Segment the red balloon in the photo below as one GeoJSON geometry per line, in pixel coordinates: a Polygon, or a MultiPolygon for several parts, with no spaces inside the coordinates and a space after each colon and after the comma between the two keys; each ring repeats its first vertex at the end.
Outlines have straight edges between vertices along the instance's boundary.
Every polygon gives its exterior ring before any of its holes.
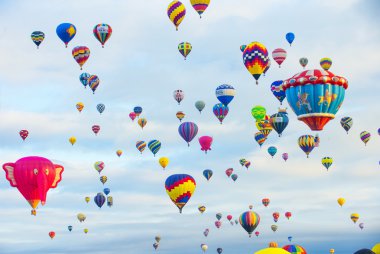
{"type": "Polygon", "coordinates": [[[28,130],[21,130],[19,133],[20,137],[24,140],[28,137],[29,133],[28,130]]]}
{"type": "Polygon", "coordinates": [[[273,214],[273,218],[275,222],[277,222],[280,216],[280,213],[278,212],[274,212],[273,214]]]}
{"type": "Polygon", "coordinates": [[[291,212],[286,212],[285,215],[285,217],[289,220],[292,215],[291,212]]]}
{"type": "Polygon", "coordinates": [[[227,218],[230,222],[231,221],[233,217],[231,216],[233,215],[228,215],[227,218]]]}
{"type": "Polygon", "coordinates": [[[206,152],[205,153],[207,154],[207,151],[210,150],[211,150],[211,146],[213,141],[213,138],[209,136],[203,136],[199,138],[199,142],[201,146],[201,150],[206,152]]]}
{"type": "Polygon", "coordinates": [[[229,168],[225,171],[227,176],[230,177],[233,172],[233,169],[231,168],[229,168]]]}
{"type": "Polygon", "coordinates": [[[98,125],[93,125],[92,128],[92,130],[95,134],[96,136],[100,130],[100,126],[98,125]]]}
{"type": "Polygon", "coordinates": [[[55,233],[56,232],[53,231],[49,232],[49,235],[52,240],[55,236],[55,233]]]}
{"type": "Polygon", "coordinates": [[[269,198],[266,198],[262,199],[262,204],[266,207],[269,205],[270,201],[270,199],[269,198]]]}
{"type": "Polygon", "coordinates": [[[260,232],[258,231],[256,231],[255,234],[257,237],[259,236],[260,232]]]}
{"type": "Polygon", "coordinates": [[[60,165],[53,164],[51,161],[42,157],[33,156],[29,157],[25,157],[18,160],[14,163],[6,163],[2,165],[6,173],[6,178],[12,187],[16,187],[32,207],[32,215],[36,215],[35,209],[40,201],[42,205],[45,205],[47,193],[50,188],[56,188],[58,183],[61,181],[64,168],[60,165]]]}
{"type": "Polygon", "coordinates": [[[130,117],[133,122],[136,117],[136,113],[132,112],[129,114],[129,118],[130,117]]]}

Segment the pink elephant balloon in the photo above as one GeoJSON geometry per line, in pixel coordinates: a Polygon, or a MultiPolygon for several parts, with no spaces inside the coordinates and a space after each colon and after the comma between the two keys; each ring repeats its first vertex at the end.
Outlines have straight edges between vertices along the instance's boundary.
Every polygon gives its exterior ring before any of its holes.
{"type": "Polygon", "coordinates": [[[210,150],[211,150],[211,146],[213,141],[213,138],[209,136],[203,136],[199,138],[199,142],[201,146],[201,150],[206,152],[205,153],[207,154],[207,151],[210,150]]]}
{"type": "Polygon", "coordinates": [[[62,173],[65,169],[60,165],[54,164],[46,158],[34,156],[25,157],[18,160],[14,163],[6,163],[2,165],[6,173],[6,178],[12,187],[16,187],[32,207],[32,215],[36,215],[35,207],[36,208],[40,202],[45,205],[47,193],[50,188],[55,188],[62,178],[62,173]]]}

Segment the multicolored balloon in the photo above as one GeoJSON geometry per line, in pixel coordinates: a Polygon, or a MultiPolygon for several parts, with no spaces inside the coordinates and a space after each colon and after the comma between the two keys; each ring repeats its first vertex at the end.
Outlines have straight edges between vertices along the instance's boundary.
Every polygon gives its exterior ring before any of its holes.
{"type": "Polygon", "coordinates": [[[99,104],[97,104],[96,109],[97,107],[97,111],[101,114],[103,113],[105,109],[105,105],[101,103],[99,104]]]}
{"type": "Polygon", "coordinates": [[[269,58],[268,63],[263,72],[264,77],[265,76],[266,72],[270,69],[271,63],[270,59],[269,58]]]}
{"type": "Polygon", "coordinates": [[[190,0],[191,3],[193,7],[198,13],[200,17],[201,18],[203,17],[201,16],[203,13],[207,8],[210,3],[210,0],[190,0]]]}
{"type": "Polygon", "coordinates": [[[350,117],[343,117],[340,122],[341,125],[347,133],[348,135],[348,132],[352,126],[353,124],[353,119],[350,117]]]}
{"type": "Polygon", "coordinates": [[[235,95],[235,90],[233,86],[226,84],[224,84],[217,87],[215,93],[217,98],[220,102],[226,106],[232,101],[235,95]]]}
{"type": "Polygon", "coordinates": [[[222,213],[217,213],[216,216],[217,220],[220,221],[222,217],[222,213]]]}
{"type": "Polygon", "coordinates": [[[122,155],[123,151],[119,149],[119,150],[116,151],[117,156],[120,157],[122,155]]]}
{"type": "Polygon", "coordinates": [[[99,76],[93,75],[92,75],[88,78],[87,83],[88,85],[93,92],[94,95],[95,93],[95,92],[98,87],[100,83],[100,81],[98,77],[99,76]]]}
{"type": "Polygon", "coordinates": [[[245,52],[244,51],[247,46],[248,45],[241,45],[240,48],[241,52],[245,52]]]}
{"type": "Polygon", "coordinates": [[[84,109],[84,104],[82,102],[78,102],[76,105],[76,109],[80,112],[84,109]]]}
{"type": "Polygon", "coordinates": [[[298,142],[299,147],[304,151],[307,156],[308,159],[310,152],[314,149],[315,145],[315,137],[311,135],[304,135],[299,137],[298,142]]]}
{"type": "Polygon", "coordinates": [[[213,108],[213,112],[214,114],[220,122],[220,124],[222,124],[224,119],[227,115],[229,111],[229,107],[221,103],[217,103],[219,104],[215,104],[213,108]]]}
{"type": "Polygon", "coordinates": [[[191,144],[188,144],[192,141],[197,134],[198,132],[198,127],[195,123],[191,122],[184,122],[179,126],[178,131],[181,137],[187,142],[188,146],[191,144]]]}
{"type": "Polygon", "coordinates": [[[213,171],[211,169],[207,169],[203,171],[203,175],[207,180],[208,182],[210,180],[213,174],[213,171]]]}
{"type": "Polygon", "coordinates": [[[250,73],[255,79],[256,80],[256,84],[258,84],[258,80],[263,73],[268,64],[269,61],[268,52],[265,46],[259,42],[253,42],[246,46],[246,47],[243,53],[243,61],[245,66],[250,73]]]}
{"type": "Polygon", "coordinates": [[[56,32],[58,36],[64,43],[67,49],[67,47],[68,43],[73,39],[76,34],[76,28],[73,24],[67,23],[63,23],[59,25],[58,25],[56,29],[56,32]]]}
{"type": "Polygon", "coordinates": [[[287,53],[284,49],[280,48],[275,49],[272,53],[272,57],[278,64],[280,69],[282,63],[283,63],[286,58],[287,54],[287,53]]]}
{"type": "Polygon", "coordinates": [[[286,34],[286,39],[290,45],[291,47],[293,40],[294,42],[295,37],[294,33],[290,32],[286,34]]]}
{"type": "Polygon", "coordinates": [[[305,57],[303,57],[299,59],[300,66],[301,65],[304,69],[306,67],[308,63],[308,59],[305,57]]]}
{"type": "Polygon", "coordinates": [[[198,209],[201,214],[202,214],[206,211],[206,207],[202,205],[197,207],[199,208],[198,209]]]}
{"type": "Polygon", "coordinates": [[[80,82],[81,82],[85,89],[87,86],[89,77],[92,76],[88,73],[82,73],[79,77],[80,82]]]}
{"type": "Polygon", "coordinates": [[[105,167],[105,163],[102,161],[97,161],[94,163],[94,167],[96,171],[100,174],[105,167]]]}
{"type": "Polygon", "coordinates": [[[360,138],[365,145],[366,145],[369,140],[370,140],[371,136],[371,134],[369,132],[365,131],[364,131],[360,133],[360,138]]]}
{"type": "Polygon", "coordinates": [[[222,226],[222,222],[218,220],[219,221],[215,221],[214,225],[215,223],[215,225],[218,229],[222,226]]]}
{"type": "Polygon", "coordinates": [[[279,109],[279,112],[275,114],[270,117],[270,122],[272,127],[279,135],[280,138],[282,134],[282,133],[285,129],[287,126],[289,122],[289,119],[287,115],[286,109],[279,109]]]}
{"type": "Polygon", "coordinates": [[[185,61],[187,56],[188,56],[192,49],[192,45],[188,42],[182,42],[178,45],[178,49],[181,54],[182,55],[183,55],[184,59],[185,61]]]}
{"type": "Polygon", "coordinates": [[[90,55],[90,51],[88,47],[84,46],[78,46],[72,49],[72,55],[74,59],[79,65],[81,70],[82,70],[82,66],[85,64],[88,59],[90,55]]]}
{"type": "Polygon", "coordinates": [[[269,205],[270,201],[270,199],[269,198],[266,198],[262,199],[262,204],[266,207],[269,205]]]}
{"type": "Polygon", "coordinates": [[[182,210],[189,200],[194,192],[196,187],[196,183],[193,177],[189,175],[185,174],[175,174],[170,176],[166,179],[165,184],[166,191],[172,201],[179,209],[180,213],[182,213],[182,210]]]}
{"type": "Polygon", "coordinates": [[[261,148],[262,144],[266,141],[266,139],[265,135],[261,132],[257,132],[256,134],[255,132],[255,138],[256,142],[260,145],[261,148]]]}
{"type": "Polygon", "coordinates": [[[198,139],[201,146],[201,150],[205,152],[207,155],[207,151],[211,150],[211,146],[213,141],[213,138],[210,136],[202,136],[198,139]]]}
{"type": "Polygon", "coordinates": [[[96,205],[100,208],[104,205],[106,198],[103,193],[96,193],[98,194],[94,197],[94,201],[96,205]]]}
{"type": "Polygon", "coordinates": [[[93,32],[93,33],[96,39],[101,43],[102,47],[103,49],[104,47],[104,45],[109,38],[111,37],[112,33],[112,27],[107,24],[98,24],[94,27],[93,32]]]}
{"type": "Polygon", "coordinates": [[[39,31],[34,31],[33,33],[32,31],[31,37],[32,41],[36,44],[38,50],[40,44],[41,44],[45,37],[45,34],[43,32],[39,31]]]}
{"type": "Polygon", "coordinates": [[[205,107],[205,102],[201,101],[197,101],[195,104],[196,110],[197,108],[200,113],[202,112],[202,111],[205,107]]]}
{"type": "Polygon", "coordinates": [[[352,213],[350,217],[353,222],[356,223],[359,219],[359,214],[357,213],[352,213]]]}
{"type": "Polygon", "coordinates": [[[136,144],[136,148],[140,151],[141,155],[144,150],[145,150],[146,146],[146,142],[144,141],[137,141],[136,144]]]}
{"type": "Polygon", "coordinates": [[[281,105],[282,105],[282,101],[285,99],[286,95],[284,90],[283,89],[283,81],[281,80],[277,80],[279,81],[274,81],[271,85],[271,90],[274,96],[279,100],[281,105]]]}
{"type": "Polygon", "coordinates": [[[23,141],[27,138],[29,134],[28,130],[21,130],[19,133],[19,134],[23,141]]]}
{"type": "Polygon", "coordinates": [[[143,110],[142,107],[138,106],[135,106],[137,107],[133,107],[135,108],[133,109],[136,116],[139,117],[143,110]]]}
{"type": "Polygon", "coordinates": [[[154,154],[154,157],[159,150],[160,150],[161,146],[161,142],[157,140],[152,140],[148,142],[148,146],[149,150],[154,154]]]}
{"type": "Polygon", "coordinates": [[[108,180],[107,176],[101,176],[100,178],[100,182],[104,185],[107,181],[108,180]]]}
{"type": "Polygon", "coordinates": [[[107,199],[107,205],[108,207],[112,207],[113,205],[113,197],[112,196],[108,196],[107,199]]]}
{"type": "Polygon", "coordinates": [[[322,161],[322,165],[328,170],[331,165],[332,165],[333,161],[334,160],[330,157],[325,157],[320,161],[322,161]]]}
{"type": "Polygon", "coordinates": [[[185,7],[180,1],[174,0],[169,5],[167,9],[167,14],[172,23],[175,25],[177,32],[178,30],[178,26],[180,25],[184,18],[186,14],[186,9],[185,7]]]}
{"type": "Polygon", "coordinates": [[[240,225],[248,232],[249,236],[250,238],[253,231],[254,231],[259,224],[260,222],[260,216],[255,212],[251,211],[247,211],[243,213],[242,213],[239,218],[240,225]]]}
{"type": "Polygon", "coordinates": [[[292,254],[307,254],[306,250],[302,247],[298,245],[287,245],[282,248],[292,254]]]}
{"type": "Polygon", "coordinates": [[[92,131],[93,131],[96,136],[100,130],[100,126],[98,125],[93,125],[92,127],[92,131]]]}
{"type": "Polygon", "coordinates": [[[177,119],[180,120],[180,123],[185,116],[185,113],[181,112],[183,111],[178,111],[176,114],[177,119]]]}
{"type": "Polygon", "coordinates": [[[326,71],[328,71],[330,68],[332,64],[332,60],[329,58],[325,57],[325,58],[320,59],[320,66],[326,71]]]}
{"type": "Polygon", "coordinates": [[[276,222],[277,223],[280,216],[280,213],[279,212],[275,212],[272,214],[274,222],[276,222]]]}
{"type": "Polygon", "coordinates": [[[180,104],[180,103],[184,98],[184,92],[181,90],[175,90],[173,93],[174,100],[175,99],[178,103],[179,106],[180,104]]]}
{"type": "Polygon", "coordinates": [[[141,118],[138,120],[138,124],[142,129],[146,126],[147,122],[146,118],[141,118]]]}

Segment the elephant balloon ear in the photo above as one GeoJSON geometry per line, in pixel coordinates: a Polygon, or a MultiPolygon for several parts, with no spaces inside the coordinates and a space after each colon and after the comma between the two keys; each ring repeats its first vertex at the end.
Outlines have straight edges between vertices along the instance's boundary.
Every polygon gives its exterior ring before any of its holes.
{"type": "Polygon", "coordinates": [[[17,185],[17,183],[15,179],[14,174],[15,163],[5,163],[4,165],[3,163],[3,168],[6,172],[6,178],[10,183],[12,187],[16,187],[17,185]]]}
{"type": "Polygon", "coordinates": [[[55,170],[55,178],[51,186],[51,188],[53,188],[57,187],[57,185],[62,179],[62,175],[61,177],[63,170],[64,172],[64,167],[60,165],[54,164],[55,170]]]}

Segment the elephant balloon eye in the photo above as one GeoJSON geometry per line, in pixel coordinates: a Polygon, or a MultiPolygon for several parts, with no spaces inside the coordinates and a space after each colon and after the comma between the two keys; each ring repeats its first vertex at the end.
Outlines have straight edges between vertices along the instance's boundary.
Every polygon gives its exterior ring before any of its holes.
{"type": "Polygon", "coordinates": [[[36,176],[38,173],[38,169],[34,169],[33,171],[36,176]]]}
{"type": "Polygon", "coordinates": [[[48,175],[49,175],[49,170],[47,169],[45,169],[45,174],[48,175]]]}

